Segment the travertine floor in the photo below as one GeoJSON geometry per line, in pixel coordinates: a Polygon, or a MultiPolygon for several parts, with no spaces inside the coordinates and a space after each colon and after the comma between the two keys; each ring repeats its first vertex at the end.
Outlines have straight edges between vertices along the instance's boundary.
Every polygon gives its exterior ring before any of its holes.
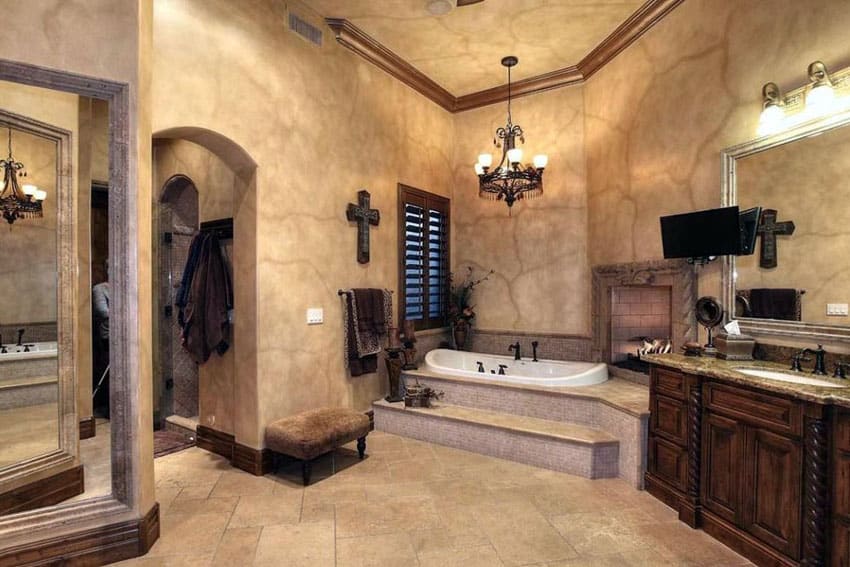
{"type": "Polygon", "coordinates": [[[0,416],[0,467],[4,467],[57,449],[59,445],[59,416],[57,402],[2,410],[0,416]]]}
{"type": "Polygon", "coordinates": [[[323,458],[314,468],[314,483],[305,489],[300,486],[299,468],[290,465],[267,477],[256,477],[232,468],[224,459],[196,448],[156,459],[157,495],[161,508],[162,536],[147,556],[123,563],[129,565],[307,566],[489,567],[530,565],[542,567],[647,565],[737,566],[749,563],[705,534],[677,522],[674,512],[644,492],[636,491],[621,480],[590,480],[376,432],[369,435],[366,460],[359,462],[352,446],[339,450],[333,460],[338,472],[330,477],[331,457],[323,458]]]}

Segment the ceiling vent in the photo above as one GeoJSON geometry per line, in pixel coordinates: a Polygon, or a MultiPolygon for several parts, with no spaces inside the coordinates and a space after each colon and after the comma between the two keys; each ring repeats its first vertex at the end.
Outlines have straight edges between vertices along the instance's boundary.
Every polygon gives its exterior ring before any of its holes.
{"type": "Polygon", "coordinates": [[[288,21],[290,30],[294,32],[308,41],[320,47],[322,46],[323,35],[321,30],[297,16],[297,15],[291,12],[290,11],[288,21]]]}

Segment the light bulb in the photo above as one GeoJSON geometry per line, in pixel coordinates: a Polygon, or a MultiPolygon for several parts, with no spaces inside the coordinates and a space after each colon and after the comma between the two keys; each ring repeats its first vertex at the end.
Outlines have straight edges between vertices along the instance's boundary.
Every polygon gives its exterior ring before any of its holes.
{"type": "Polygon", "coordinates": [[[484,169],[480,162],[474,165],[475,173],[480,176],[484,174],[484,169]]]}
{"type": "Polygon", "coordinates": [[[757,132],[759,136],[774,134],[782,129],[785,116],[784,110],[781,106],[773,104],[768,104],[763,110],[760,116],[757,132]]]}
{"type": "Polygon", "coordinates": [[[489,153],[483,153],[478,156],[478,163],[484,168],[488,168],[492,166],[493,156],[489,153]]]}
{"type": "Polygon", "coordinates": [[[520,148],[513,148],[507,151],[508,160],[511,164],[520,163],[522,160],[523,150],[520,148]]]}
{"type": "Polygon", "coordinates": [[[36,194],[36,192],[38,189],[35,185],[29,184],[24,184],[21,188],[23,193],[28,196],[32,196],[36,194]]]}
{"type": "Polygon", "coordinates": [[[824,83],[813,87],[806,96],[806,111],[818,116],[830,113],[833,109],[833,105],[835,97],[834,89],[831,85],[824,83]]]}
{"type": "Polygon", "coordinates": [[[43,201],[46,199],[47,193],[46,191],[37,189],[34,194],[36,200],[39,201],[43,201]]]}
{"type": "Polygon", "coordinates": [[[547,166],[548,162],[548,156],[544,154],[539,154],[534,156],[533,161],[534,167],[537,169],[543,169],[547,166]]]}

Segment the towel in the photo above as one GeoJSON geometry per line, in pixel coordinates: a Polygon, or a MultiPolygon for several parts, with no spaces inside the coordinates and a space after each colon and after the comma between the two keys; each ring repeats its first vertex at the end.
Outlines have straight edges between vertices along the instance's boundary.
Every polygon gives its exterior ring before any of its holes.
{"type": "Polygon", "coordinates": [[[392,309],[390,292],[378,289],[355,289],[344,292],[345,347],[346,359],[352,377],[377,371],[377,355],[382,349],[382,343],[386,336],[392,309]]]}
{"type": "Polygon", "coordinates": [[[800,296],[798,290],[789,288],[756,288],[750,290],[750,296],[749,300],[752,318],[760,318],[797,321],[801,319],[800,296]]]}

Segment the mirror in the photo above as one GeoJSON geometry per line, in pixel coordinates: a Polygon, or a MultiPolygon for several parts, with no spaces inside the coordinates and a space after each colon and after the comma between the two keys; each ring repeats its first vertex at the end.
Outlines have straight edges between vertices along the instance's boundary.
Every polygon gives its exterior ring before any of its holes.
{"type": "Polygon", "coordinates": [[[760,231],[754,254],[748,256],[728,257],[724,266],[724,310],[738,318],[745,332],[770,335],[804,337],[808,340],[850,341],[850,320],[844,310],[850,302],[850,226],[841,212],[850,197],[850,116],[846,113],[803,124],[786,132],[752,141],[724,151],[724,205],[736,204],[742,209],[763,206],[760,231]]]}
{"type": "MultiPolygon", "coordinates": [[[[101,328],[109,323],[93,311],[92,298],[107,279],[104,262],[108,255],[109,102],[65,92],[0,81],[0,145],[6,161],[11,151],[15,164],[14,179],[24,200],[33,185],[46,192],[40,216],[25,215],[0,225],[0,249],[3,253],[3,266],[0,270],[0,486],[0,515],[10,515],[60,503],[108,495],[112,492],[108,365],[109,361],[108,335],[101,328]]],[[[7,190],[11,186],[12,170],[4,177],[7,190]]]]}

